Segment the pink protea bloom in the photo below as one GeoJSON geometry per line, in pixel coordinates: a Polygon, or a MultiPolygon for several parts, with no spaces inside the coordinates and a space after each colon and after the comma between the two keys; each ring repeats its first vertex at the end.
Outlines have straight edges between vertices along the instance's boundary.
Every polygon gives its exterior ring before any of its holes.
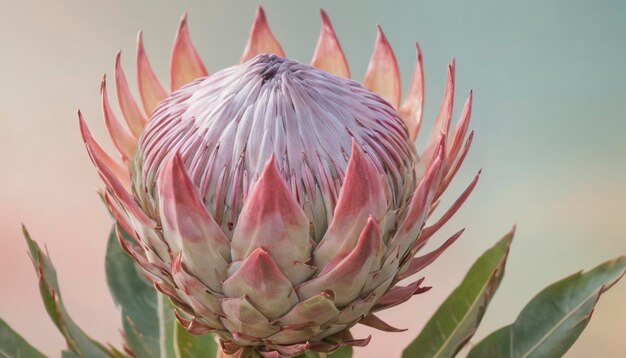
{"type": "Polygon", "coordinates": [[[192,44],[183,15],[171,55],[170,91],[161,85],[147,60],[140,33],[137,54],[137,70],[142,109],[130,94],[118,53],[115,63],[117,97],[126,126],[118,121],[108,102],[105,80],[101,91],[104,120],[122,161],[115,161],[95,143],[79,112],[81,131],[90,156],[106,186],[105,198],[118,223],[135,241],[119,240],[125,251],[133,257],[159,291],[170,297],[177,308],[178,321],[194,334],[218,333],[224,353],[253,352],[267,356],[296,356],[308,349],[328,353],[343,345],[365,346],[370,339],[353,339],[348,330],[358,322],[386,331],[398,331],[373,314],[427,290],[420,279],[403,286],[398,283],[433,262],[463,231],[458,232],[433,251],[415,257],[431,236],[456,212],[474,188],[478,175],[449,209],[435,223],[424,225],[463,161],[471,143],[472,133],[467,136],[471,107],[471,91],[455,130],[449,132],[454,94],[454,61],[450,66],[443,100],[425,149],[418,155],[413,145],[420,128],[424,95],[422,58],[419,46],[412,80],[402,105],[399,71],[394,54],[380,27],[367,73],[362,83],[350,79],[348,64],[326,14],[322,11],[322,31],[310,66],[287,59],[268,26],[263,11],[259,8],[240,64],[209,75],[192,44]]]}

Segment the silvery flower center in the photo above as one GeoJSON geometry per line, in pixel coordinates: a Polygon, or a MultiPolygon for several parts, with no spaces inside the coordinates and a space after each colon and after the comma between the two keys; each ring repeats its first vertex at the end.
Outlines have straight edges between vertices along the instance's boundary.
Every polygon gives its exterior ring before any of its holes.
{"type": "Polygon", "coordinates": [[[158,209],[158,195],[155,186],[157,176],[167,157],[177,152],[181,155],[189,174],[203,198],[206,208],[227,235],[231,234],[250,188],[273,153],[280,171],[310,220],[312,239],[319,241],[331,220],[349,160],[352,137],[389,181],[389,211],[403,208],[415,185],[414,167],[416,155],[404,124],[390,105],[357,82],[337,77],[318,69],[273,55],[261,54],[245,63],[225,69],[208,77],[200,78],[176,91],[158,106],[140,139],[133,170],[135,196],[146,211],[156,217],[158,209]]]}

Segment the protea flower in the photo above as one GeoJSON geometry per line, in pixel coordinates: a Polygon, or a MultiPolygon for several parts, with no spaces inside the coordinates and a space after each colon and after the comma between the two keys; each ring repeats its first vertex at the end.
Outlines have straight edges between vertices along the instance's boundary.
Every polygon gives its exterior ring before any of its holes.
{"type": "Polygon", "coordinates": [[[436,221],[425,228],[425,223],[460,166],[471,143],[472,133],[466,138],[471,109],[471,91],[455,130],[449,132],[454,94],[454,61],[450,64],[443,101],[425,149],[418,155],[413,145],[420,128],[424,95],[422,57],[419,46],[412,80],[402,105],[400,78],[395,56],[380,27],[367,73],[361,83],[350,79],[349,67],[327,16],[322,10],[322,31],[310,66],[287,59],[268,26],[263,10],[259,8],[240,64],[209,75],[190,40],[184,15],[181,20],[171,54],[170,91],[161,86],[150,65],[139,33],[137,53],[137,70],[142,109],[131,96],[118,54],[115,63],[115,81],[118,102],[128,128],[119,122],[108,102],[105,79],[101,91],[104,120],[122,161],[111,159],[93,139],[79,113],[82,134],[90,156],[106,186],[104,196],[118,223],[135,241],[118,240],[128,254],[132,256],[158,290],[170,297],[177,308],[178,321],[194,334],[218,333],[225,354],[295,356],[307,350],[330,352],[342,345],[364,346],[371,339],[353,339],[348,330],[359,322],[385,331],[398,331],[374,315],[427,290],[422,278],[403,286],[399,283],[431,263],[461,235],[461,230],[433,251],[416,256],[430,238],[459,208],[476,184],[477,176],[454,204],[436,221]]]}

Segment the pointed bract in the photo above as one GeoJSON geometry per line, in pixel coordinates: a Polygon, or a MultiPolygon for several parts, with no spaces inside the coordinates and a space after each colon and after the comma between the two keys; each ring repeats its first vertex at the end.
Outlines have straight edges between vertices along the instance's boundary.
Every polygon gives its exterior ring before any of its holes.
{"type": "Polygon", "coordinates": [[[392,326],[385,322],[381,319],[376,316],[372,313],[370,313],[362,319],[359,323],[365,325],[384,331],[389,332],[402,332],[408,329],[399,329],[392,326]]]}
{"type": "Polygon", "coordinates": [[[455,176],[457,172],[460,168],[471,146],[473,140],[474,132],[475,131],[471,131],[467,138],[459,155],[455,162],[451,163],[447,168],[446,172],[436,197],[437,198],[445,191],[455,176]]]}
{"type": "Polygon", "coordinates": [[[170,80],[171,90],[174,91],[184,85],[199,77],[203,77],[209,75],[200,57],[191,40],[187,24],[187,13],[184,13],[181,19],[172,49],[170,60],[170,80]]]}
{"type": "Polygon", "coordinates": [[[139,32],[137,40],[137,71],[138,85],[145,113],[150,117],[159,102],[169,95],[168,93],[163,87],[159,81],[151,66],[144,47],[142,32],[139,32]]]}
{"type": "Polygon", "coordinates": [[[371,160],[353,139],[350,159],[341,191],[331,224],[314,252],[314,263],[321,271],[334,257],[349,254],[357,244],[358,238],[370,215],[374,217],[376,221],[380,221],[387,210],[387,202],[383,192],[385,192],[383,179],[371,160]]]}
{"type": "Polygon", "coordinates": [[[376,311],[389,308],[405,302],[409,299],[414,295],[420,294],[426,292],[432,288],[427,286],[425,287],[421,286],[425,278],[422,278],[406,286],[395,286],[384,295],[376,305],[373,310],[376,311]]]}
{"type": "Polygon", "coordinates": [[[101,82],[101,97],[103,116],[110,136],[113,142],[125,163],[128,163],[135,153],[137,143],[137,139],[123,127],[117,119],[110,106],[108,99],[106,84],[106,75],[101,82]]]}
{"type": "Polygon", "coordinates": [[[410,276],[420,271],[424,268],[432,263],[436,259],[449,247],[461,236],[465,229],[459,231],[452,236],[444,242],[441,246],[429,253],[419,257],[411,259],[410,263],[404,268],[400,272],[397,279],[401,280],[410,276]]]}
{"type": "Polygon", "coordinates": [[[118,52],[115,61],[115,81],[117,97],[119,105],[125,120],[134,137],[137,138],[140,136],[147,121],[146,117],[139,108],[129,89],[126,77],[121,64],[121,52],[118,52]]]}
{"type": "Polygon", "coordinates": [[[230,243],[220,227],[215,222],[208,213],[201,200],[194,185],[188,176],[183,163],[179,155],[174,155],[168,162],[162,172],[158,182],[160,202],[159,209],[164,238],[168,241],[170,248],[175,251],[182,250],[183,260],[191,273],[195,275],[210,288],[215,291],[220,291],[221,282],[226,278],[227,262],[230,258],[230,243]]]}
{"type": "Polygon", "coordinates": [[[426,163],[429,163],[432,159],[434,155],[441,136],[447,138],[452,114],[455,83],[455,62],[454,58],[448,67],[447,78],[443,99],[425,148],[420,158],[426,163]]]}
{"type": "Polygon", "coordinates": [[[222,328],[219,320],[217,314],[221,310],[217,297],[209,293],[211,288],[190,272],[183,261],[183,256],[181,251],[171,262],[171,273],[173,280],[177,287],[175,297],[176,298],[180,297],[180,300],[191,307],[193,312],[195,312],[202,317],[203,321],[210,324],[213,328],[222,328]],[[181,292],[180,296],[177,291],[181,292]]]}
{"type": "Polygon", "coordinates": [[[412,77],[406,97],[399,110],[399,114],[408,128],[410,139],[414,142],[418,135],[421,125],[423,113],[424,101],[424,83],[423,64],[421,48],[417,42],[416,45],[416,61],[412,77]]]}
{"type": "Polygon", "coordinates": [[[313,268],[305,264],[310,259],[312,249],[308,219],[298,203],[294,198],[277,168],[273,155],[268,162],[249,195],[240,215],[232,237],[232,261],[240,261],[246,259],[256,248],[263,248],[271,255],[278,266],[295,286],[311,276],[314,272],[313,268]]]}
{"type": "Polygon", "coordinates": [[[449,141],[449,160],[451,164],[457,159],[457,155],[459,154],[467,132],[471,115],[473,98],[473,91],[470,89],[468,97],[464,105],[461,116],[455,128],[452,141],[449,141]]]}
{"type": "Polygon", "coordinates": [[[398,247],[399,255],[403,256],[417,238],[430,211],[438,181],[441,175],[443,164],[443,142],[440,146],[439,154],[435,160],[431,162],[418,186],[413,194],[404,219],[388,246],[392,248],[398,247]]]}
{"type": "Polygon", "coordinates": [[[375,45],[363,83],[363,86],[371,90],[379,95],[397,109],[400,103],[401,92],[400,75],[396,57],[380,26],[377,26],[377,36],[375,45]]]}
{"type": "Polygon", "coordinates": [[[441,217],[439,220],[432,225],[424,228],[420,235],[422,238],[422,240],[426,240],[430,237],[446,223],[460,208],[467,199],[471,193],[474,189],[480,177],[481,171],[479,171],[476,175],[472,181],[459,197],[441,217]]]}
{"type": "Polygon", "coordinates": [[[237,297],[248,296],[251,303],[269,319],[275,319],[290,311],[298,302],[298,297],[294,291],[291,283],[280,270],[268,252],[261,248],[256,248],[244,261],[237,271],[223,283],[223,293],[229,297],[237,297]]]}
{"type": "Polygon", "coordinates": [[[281,57],[285,57],[285,54],[282,48],[270,30],[263,8],[259,6],[250,32],[248,42],[240,60],[240,63],[245,62],[257,55],[262,53],[275,54],[281,57]]]}
{"type": "Polygon", "coordinates": [[[324,291],[319,294],[301,302],[297,305],[288,313],[277,321],[281,326],[308,325],[321,325],[326,323],[337,317],[340,311],[336,307],[334,303],[334,294],[330,291],[324,291]]]}
{"type": "Polygon", "coordinates": [[[312,66],[316,67],[340,77],[346,78],[350,78],[350,73],[348,64],[335,33],[327,14],[324,10],[321,10],[322,27],[311,63],[312,66]]]}
{"type": "Polygon", "coordinates": [[[85,122],[81,112],[78,110],[79,124],[83,140],[94,163],[100,171],[105,171],[114,178],[125,188],[130,188],[130,179],[128,171],[124,166],[110,157],[94,140],[85,122]]]}
{"type": "Polygon", "coordinates": [[[249,302],[246,296],[236,298],[222,300],[222,308],[224,317],[222,319],[224,326],[230,331],[261,338],[267,337],[279,331],[281,327],[273,326],[266,317],[249,302]]]}
{"type": "Polygon", "coordinates": [[[338,255],[329,263],[327,268],[314,278],[298,286],[296,290],[300,299],[306,299],[314,296],[325,290],[329,290],[334,293],[336,305],[340,307],[349,303],[358,297],[365,282],[370,272],[374,269],[378,269],[372,267],[382,253],[383,244],[380,235],[380,229],[374,218],[370,216],[359,238],[356,246],[347,256],[343,255],[338,255]]]}
{"type": "Polygon", "coordinates": [[[149,218],[145,214],[126,190],[120,180],[111,169],[102,154],[106,154],[102,150],[93,139],[85,123],[80,110],[78,113],[81,133],[88,152],[102,179],[114,197],[118,200],[120,204],[128,213],[132,220],[136,220],[140,224],[146,228],[150,228],[154,227],[154,222],[149,218]]]}
{"type": "Polygon", "coordinates": [[[105,190],[103,194],[104,200],[112,215],[119,226],[131,237],[137,242],[141,242],[133,228],[125,211],[121,207],[111,196],[110,192],[105,190]]]}

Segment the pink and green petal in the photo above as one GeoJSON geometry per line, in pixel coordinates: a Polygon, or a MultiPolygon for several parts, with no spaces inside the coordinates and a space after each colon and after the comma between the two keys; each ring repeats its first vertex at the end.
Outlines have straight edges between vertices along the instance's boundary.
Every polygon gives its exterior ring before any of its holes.
{"type": "Polygon", "coordinates": [[[214,313],[218,313],[221,309],[217,297],[221,297],[220,293],[213,291],[201,281],[191,273],[188,270],[181,254],[178,254],[171,263],[171,274],[176,285],[184,294],[195,298],[196,299],[209,310],[214,313]]]}
{"type": "Polygon", "coordinates": [[[174,312],[175,317],[179,324],[185,328],[190,334],[199,336],[214,332],[216,330],[213,328],[208,326],[201,323],[196,319],[187,320],[186,318],[182,317],[180,313],[176,309],[174,312]]]}
{"type": "Polygon", "coordinates": [[[278,324],[282,326],[305,325],[322,325],[336,318],[340,311],[336,307],[334,301],[334,294],[330,291],[325,291],[299,303],[289,312],[278,320],[278,324]]]}
{"type": "Polygon", "coordinates": [[[379,226],[374,218],[370,216],[358,240],[356,247],[346,256],[343,254],[338,254],[317,277],[303,283],[296,288],[299,298],[302,300],[312,297],[324,291],[329,290],[334,292],[336,305],[340,307],[348,304],[358,297],[369,274],[375,262],[381,258],[383,247],[379,226]]]}
{"type": "MultiPolygon", "coordinates": [[[[234,355],[238,353],[239,351],[243,351],[244,349],[234,342],[233,342],[229,340],[220,339],[219,341],[220,347],[223,353],[227,355],[234,355]]],[[[223,358],[224,356],[222,355],[218,355],[218,358],[223,358]]]]}
{"type": "MultiPolygon", "coordinates": [[[[181,291],[177,291],[178,295],[182,302],[189,306],[191,312],[198,316],[198,320],[202,323],[214,329],[224,329],[220,317],[221,314],[216,313],[216,310],[211,309],[199,299],[192,295],[185,294],[181,291]]],[[[217,312],[221,312],[218,309],[217,312]]]]}
{"type": "Polygon", "coordinates": [[[369,313],[376,304],[384,295],[387,291],[395,282],[395,277],[393,276],[388,278],[385,282],[376,287],[368,294],[365,297],[357,299],[342,309],[339,315],[335,321],[332,322],[335,324],[347,324],[351,325],[357,323],[362,318],[369,313]]]}
{"type": "MultiPolygon", "coordinates": [[[[364,339],[354,339],[349,330],[338,330],[331,336],[326,337],[325,342],[316,342],[311,344],[311,349],[320,352],[331,352],[335,350],[341,346],[345,345],[357,347],[363,347],[367,345],[371,341],[371,336],[369,336],[364,339]],[[327,346],[325,349],[322,344],[326,344],[327,346]]],[[[338,328],[343,325],[338,325],[337,328],[338,328]]]]}
{"type": "Polygon", "coordinates": [[[292,328],[284,328],[277,333],[269,337],[267,337],[267,341],[271,342],[278,345],[285,345],[296,344],[307,341],[307,339],[317,334],[322,331],[322,327],[315,325],[310,325],[306,326],[299,326],[292,328]]]}
{"type": "Polygon", "coordinates": [[[136,244],[126,241],[117,227],[116,228],[116,237],[121,248],[125,252],[134,259],[137,263],[146,273],[146,278],[156,287],[159,280],[167,281],[171,281],[171,279],[165,276],[159,267],[151,264],[148,260],[144,251],[136,244]]]}
{"type": "Polygon", "coordinates": [[[268,321],[267,317],[252,305],[246,296],[241,297],[221,300],[223,314],[222,321],[226,329],[232,332],[236,332],[259,338],[266,338],[280,331],[280,327],[274,326],[268,321]]]}
{"type": "Polygon", "coordinates": [[[168,241],[172,250],[182,250],[183,259],[188,269],[212,290],[219,292],[221,287],[221,282],[225,279],[230,257],[230,243],[220,227],[209,215],[193,183],[187,173],[181,158],[177,153],[170,158],[161,173],[158,182],[160,202],[159,206],[163,235],[168,241]]]}
{"type": "Polygon", "coordinates": [[[363,293],[368,293],[374,290],[382,284],[395,276],[400,266],[401,261],[400,252],[400,247],[396,246],[391,252],[386,252],[384,260],[381,265],[380,269],[371,273],[363,288],[363,293]]]}
{"type": "Polygon", "coordinates": [[[275,319],[289,312],[298,302],[298,298],[291,283],[288,279],[281,271],[268,252],[261,248],[257,248],[247,257],[243,263],[235,273],[223,283],[223,294],[229,297],[239,297],[247,295],[251,303],[269,319],[275,319]]]}
{"type": "Polygon", "coordinates": [[[169,247],[169,246],[164,240],[161,233],[154,225],[148,226],[142,225],[131,217],[131,222],[138,233],[138,235],[142,240],[145,245],[144,250],[146,250],[147,256],[152,263],[161,267],[167,267],[170,265],[172,258],[172,252],[169,247]]]}
{"type": "Polygon", "coordinates": [[[264,358],[272,358],[291,357],[295,357],[300,355],[306,352],[311,346],[309,342],[301,343],[287,345],[273,344],[270,343],[266,344],[267,349],[273,350],[271,351],[265,351],[261,350],[260,353],[264,358]]]}
{"type": "Polygon", "coordinates": [[[339,194],[338,202],[334,212],[332,221],[314,253],[314,263],[320,270],[324,270],[326,265],[335,257],[348,255],[355,247],[360,234],[370,215],[378,222],[384,217],[388,204],[384,194],[386,183],[372,161],[353,140],[351,154],[342,188],[339,194]]]}
{"type": "Polygon", "coordinates": [[[274,157],[272,155],[247,198],[234,231],[231,243],[233,261],[245,260],[255,249],[262,248],[268,252],[280,269],[295,286],[314,274],[315,269],[305,263],[310,260],[312,249],[312,241],[309,235],[309,220],[291,192],[276,165],[274,157]]]}

